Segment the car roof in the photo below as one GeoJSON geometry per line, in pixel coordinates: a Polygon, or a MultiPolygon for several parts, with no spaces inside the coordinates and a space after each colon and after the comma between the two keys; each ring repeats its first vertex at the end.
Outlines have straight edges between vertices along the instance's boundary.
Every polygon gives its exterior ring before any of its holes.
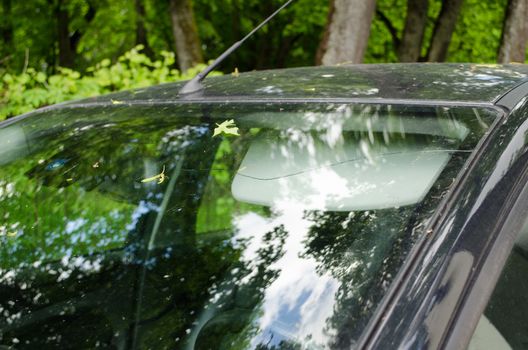
{"type": "Polygon", "coordinates": [[[410,64],[371,64],[294,68],[251,72],[240,74],[209,77],[203,82],[204,88],[201,92],[188,95],[180,95],[179,90],[183,86],[182,82],[165,84],[83,100],[84,103],[99,102],[103,103],[112,101],[162,103],[195,100],[238,100],[317,99],[408,100],[456,102],[493,104],[502,96],[514,88],[528,81],[528,65],[520,64],[500,65],[478,64],[450,64],[412,63],[410,64]]]}

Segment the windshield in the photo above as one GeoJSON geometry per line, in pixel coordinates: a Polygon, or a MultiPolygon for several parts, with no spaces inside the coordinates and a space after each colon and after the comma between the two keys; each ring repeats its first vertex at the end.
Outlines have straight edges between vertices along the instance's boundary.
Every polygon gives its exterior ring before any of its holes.
{"type": "Polygon", "coordinates": [[[312,103],[300,104],[277,103],[185,104],[166,106],[119,105],[49,110],[0,128],[0,344],[76,348],[284,349],[339,349],[354,346],[413,245],[471,153],[497,115],[494,110],[471,108],[312,103]]]}

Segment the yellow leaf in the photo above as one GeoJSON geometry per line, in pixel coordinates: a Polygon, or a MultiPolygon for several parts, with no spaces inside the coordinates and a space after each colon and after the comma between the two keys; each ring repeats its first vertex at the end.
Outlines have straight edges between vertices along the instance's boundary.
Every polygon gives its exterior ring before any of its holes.
{"type": "Polygon", "coordinates": [[[158,185],[159,184],[163,183],[168,176],[165,175],[165,166],[163,166],[163,169],[161,173],[151,177],[141,180],[142,183],[150,182],[158,180],[157,181],[158,185]]]}
{"type": "Polygon", "coordinates": [[[227,135],[231,135],[240,136],[238,132],[239,127],[236,127],[234,120],[230,119],[232,120],[227,120],[223,122],[220,124],[216,124],[217,126],[214,130],[213,137],[223,133],[227,135]]]}

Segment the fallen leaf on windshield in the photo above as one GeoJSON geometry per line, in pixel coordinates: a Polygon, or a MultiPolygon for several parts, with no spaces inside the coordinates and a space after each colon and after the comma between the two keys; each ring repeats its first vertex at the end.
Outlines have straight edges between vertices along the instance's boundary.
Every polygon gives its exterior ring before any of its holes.
{"type": "Polygon", "coordinates": [[[214,137],[222,133],[223,133],[227,135],[231,135],[240,136],[238,132],[238,126],[237,128],[233,119],[229,120],[226,120],[220,124],[216,124],[217,126],[214,130],[214,132],[213,137],[214,137]]]}
{"type": "Polygon", "coordinates": [[[163,183],[168,176],[165,175],[165,166],[163,166],[163,169],[161,173],[151,177],[141,180],[142,184],[143,183],[155,181],[157,180],[158,182],[156,183],[160,184],[163,183]]]}

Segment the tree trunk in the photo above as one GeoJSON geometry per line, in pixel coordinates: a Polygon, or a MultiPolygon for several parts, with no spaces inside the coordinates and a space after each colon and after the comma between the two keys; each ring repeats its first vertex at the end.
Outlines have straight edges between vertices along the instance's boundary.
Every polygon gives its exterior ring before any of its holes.
{"type": "Polygon", "coordinates": [[[152,49],[148,43],[146,30],[145,25],[145,8],[142,0],[135,0],[136,20],[136,45],[143,45],[144,48],[143,51],[148,57],[153,58],[154,56],[152,49]]]}
{"type": "Polygon", "coordinates": [[[370,28],[375,9],[375,0],[331,0],[328,20],[324,35],[319,47],[316,58],[317,64],[332,65],[348,62],[353,63],[361,63],[367,46],[370,32],[370,28]]]}
{"type": "Polygon", "coordinates": [[[417,62],[420,57],[424,34],[427,21],[428,0],[407,0],[407,13],[405,25],[401,41],[398,50],[398,57],[401,62],[417,62]]]}
{"type": "Polygon", "coordinates": [[[528,39],[528,0],[509,0],[504,22],[500,46],[498,56],[498,62],[502,63],[519,62],[523,63],[526,58],[526,50],[528,39]]]}
{"type": "MultiPolygon", "coordinates": [[[[72,33],[70,33],[70,16],[66,5],[69,1],[59,0],[57,1],[55,9],[57,25],[57,33],[59,50],[59,60],[58,65],[62,67],[73,68],[75,63],[76,54],[78,45],[84,33],[79,30],[76,30],[72,33]]],[[[95,17],[96,13],[96,9],[93,5],[93,1],[85,1],[89,8],[83,17],[88,25],[95,17]]]]}
{"type": "Polygon", "coordinates": [[[63,5],[63,1],[59,0],[57,6],[56,10],[57,24],[57,30],[59,50],[59,66],[64,67],[72,68],[74,63],[75,54],[72,50],[70,45],[69,24],[69,14],[67,8],[63,5]]]}
{"type": "Polygon", "coordinates": [[[170,8],[173,31],[174,38],[176,46],[178,62],[181,71],[185,71],[198,63],[202,63],[203,61],[199,38],[192,8],[190,0],[170,0],[170,8]]]}
{"type": "Polygon", "coordinates": [[[450,42],[453,33],[463,0],[443,0],[441,11],[436,21],[427,56],[427,61],[432,62],[442,62],[446,59],[450,42]]]}
{"type": "Polygon", "coordinates": [[[281,40],[281,44],[277,53],[276,57],[276,68],[282,68],[286,67],[286,60],[291,51],[293,45],[300,39],[302,35],[298,34],[294,36],[288,36],[284,38],[281,40]]]}
{"type": "Polygon", "coordinates": [[[13,37],[13,27],[11,9],[11,0],[2,0],[2,7],[3,15],[2,22],[4,22],[0,24],[0,29],[3,42],[3,50],[2,54],[6,54],[8,55],[12,53],[13,37]]]}
{"type": "MultiPolygon", "coordinates": [[[[273,51],[273,36],[275,32],[273,27],[276,22],[272,21],[266,25],[266,31],[263,31],[254,36],[254,41],[257,45],[257,50],[255,50],[256,55],[254,61],[255,69],[260,70],[264,69],[268,69],[272,66],[271,62],[274,56],[273,51]]],[[[272,13],[274,10],[273,2],[268,0],[269,1],[263,1],[259,3],[257,9],[257,13],[272,13]]]]}

